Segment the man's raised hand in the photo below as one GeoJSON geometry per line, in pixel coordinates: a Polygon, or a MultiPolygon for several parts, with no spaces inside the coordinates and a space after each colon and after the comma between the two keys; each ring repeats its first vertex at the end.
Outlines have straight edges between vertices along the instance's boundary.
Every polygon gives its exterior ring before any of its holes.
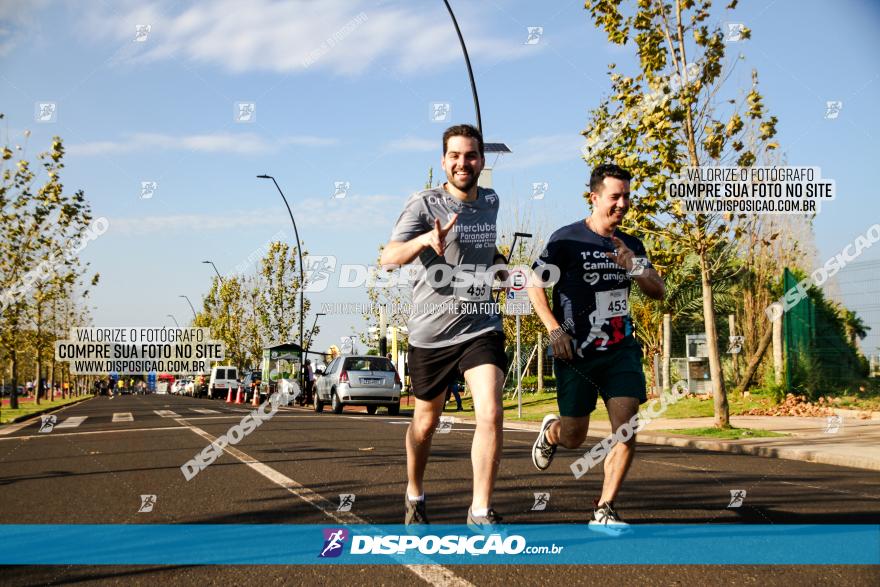
{"type": "Polygon", "coordinates": [[[441,226],[439,219],[434,219],[434,228],[431,232],[424,234],[427,240],[426,244],[432,248],[439,256],[443,256],[445,251],[445,240],[447,235],[455,224],[459,214],[454,214],[450,219],[447,224],[441,226]]]}

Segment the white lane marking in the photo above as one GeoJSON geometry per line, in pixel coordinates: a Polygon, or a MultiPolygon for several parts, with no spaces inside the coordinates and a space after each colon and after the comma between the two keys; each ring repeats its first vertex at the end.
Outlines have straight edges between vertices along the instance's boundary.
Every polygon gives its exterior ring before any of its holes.
{"type": "Polygon", "coordinates": [[[202,414],[219,414],[220,412],[216,410],[204,408],[189,408],[193,411],[202,414]]]}
{"type": "Polygon", "coordinates": [[[170,410],[154,410],[154,413],[162,417],[180,418],[179,414],[176,413],[170,410]]]}
{"type": "Polygon", "coordinates": [[[135,432],[158,431],[185,429],[187,427],[177,426],[172,426],[168,427],[158,427],[150,428],[128,429],[106,430],[63,433],[55,433],[10,437],[0,438],[0,441],[17,440],[41,438],[49,438],[61,436],[74,436],[104,434],[117,434],[135,432]]]}
{"type": "MultiPolygon", "coordinates": [[[[14,424],[3,425],[2,429],[0,429],[0,436],[8,435],[28,426],[36,422],[41,421],[41,417],[46,414],[38,414],[33,417],[14,424]]],[[[64,406],[53,412],[48,412],[57,414],[75,405],[84,404],[91,399],[96,399],[93,397],[86,400],[74,402],[64,406]]]]}
{"type": "MultiPolygon", "coordinates": [[[[354,524],[369,525],[369,522],[350,512],[337,512],[337,505],[292,479],[234,447],[227,445],[223,449],[232,456],[272,482],[311,505],[336,522],[342,524],[354,524]]],[[[449,568],[436,564],[408,564],[403,566],[429,584],[440,586],[473,587],[472,583],[456,575],[449,568]]],[[[185,419],[176,419],[178,423],[185,426],[212,444],[217,439],[207,432],[190,424],[185,419]]]]}
{"type": "Polygon", "coordinates": [[[56,429],[71,428],[75,428],[81,425],[88,417],[86,416],[72,416],[67,418],[61,423],[53,427],[56,429]]]}
{"type": "MultiPolygon", "coordinates": [[[[475,430],[476,423],[472,423],[474,427],[470,428],[451,428],[448,430],[453,431],[474,432],[475,430]]],[[[503,428],[502,430],[505,432],[533,432],[520,429],[503,428]]],[[[407,421],[387,421],[388,424],[408,425],[411,422],[407,421]]],[[[462,424],[472,424],[469,422],[462,422],[462,424]]]]}
{"type": "Polygon", "coordinates": [[[134,421],[133,416],[130,412],[126,412],[122,413],[114,413],[113,415],[112,422],[116,423],[117,422],[130,422],[134,421]]]}

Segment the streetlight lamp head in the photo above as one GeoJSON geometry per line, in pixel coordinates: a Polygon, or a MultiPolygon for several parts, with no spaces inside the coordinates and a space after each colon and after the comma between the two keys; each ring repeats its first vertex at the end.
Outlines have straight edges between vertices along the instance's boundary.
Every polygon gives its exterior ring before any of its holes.
{"type": "Polygon", "coordinates": [[[270,176],[266,174],[256,175],[257,178],[266,179],[271,179],[271,176],[270,176]]]}

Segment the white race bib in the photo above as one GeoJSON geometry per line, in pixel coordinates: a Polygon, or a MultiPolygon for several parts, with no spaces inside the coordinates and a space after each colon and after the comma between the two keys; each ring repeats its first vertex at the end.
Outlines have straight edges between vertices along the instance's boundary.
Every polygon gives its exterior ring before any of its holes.
{"type": "Polygon", "coordinates": [[[615,290],[605,291],[596,293],[596,306],[598,319],[604,321],[610,318],[629,315],[627,289],[617,289],[615,290]]]}
{"type": "Polygon", "coordinates": [[[454,295],[458,300],[470,302],[478,302],[490,300],[491,294],[491,286],[492,280],[486,271],[478,272],[472,272],[463,279],[457,279],[454,285],[454,295]]]}

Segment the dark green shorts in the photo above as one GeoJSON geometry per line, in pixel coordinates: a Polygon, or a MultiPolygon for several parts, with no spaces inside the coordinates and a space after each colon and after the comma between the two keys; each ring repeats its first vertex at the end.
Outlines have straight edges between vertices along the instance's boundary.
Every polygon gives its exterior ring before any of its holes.
{"type": "Polygon", "coordinates": [[[599,394],[606,403],[611,397],[630,397],[637,398],[640,404],[647,402],[645,378],[641,361],[642,357],[641,348],[634,339],[629,342],[623,342],[619,348],[603,352],[594,352],[584,359],[577,357],[572,362],[556,358],[555,371],[557,382],[557,401],[561,415],[571,417],[585,417],[595,410],[599,394]]]}

